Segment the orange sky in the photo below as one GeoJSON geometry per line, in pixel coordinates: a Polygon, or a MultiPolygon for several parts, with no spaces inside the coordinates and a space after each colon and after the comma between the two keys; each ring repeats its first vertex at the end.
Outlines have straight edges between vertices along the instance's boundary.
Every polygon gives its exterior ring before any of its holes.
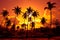
{"type": "MultiPolygon", "coordinates": [[[[22,10],[24,10],[28,7],[30,6],[31,7],[35,10],[39,10],[37,11],[41,14],[45,13],[44,12],[44,7],[46,7],[48,5],[46,4],[49,0],[0,0],[0,13],[2,9],[5,8],[9,11],[10,15],[13,15],[13,13],[12,9],[16,6],[18,6],[22,8],[22,10]]],[[[59,14],[60,16],[60,10],[59,12],[60,8],[60,3],[59,5],[60,1],[60,0],[50,0],[52,2],[56,2],[56,7],[53,12],[54,12],[55,16],[58,18],[60,18],[59,14]]]]}
{"type": "MultiPolygon", "coordinates": [[[[44,12],[44,7],[48,6],[47,5],[46,3],[49,1],[57,3],[56,4],[56,8],[52,10],[54,11],[52,12],[56,17],[57,18],[60,20],[60,0],[0,0],[0,14],[3,8],[6,8],[8,10],[10,15],[14,15],[14,13],[12,9],[17,6],[21,7],[22,9],[23,10],[24,10],[29,7],[32,7],[32,9],[37,10],[39,12],[40,16],[40,17],[44,14],[45,10],[44,12]]],[[[50,18],[48,18],[50,15],[48,16],[43,16],[46,17],[48,19],[50,18]]],[[[21,19],[21,17],[19,16],[20,18],[17,19],[21,19]]],[[[40,23],[36,24],[36,25],[40,25],[38,24],[40,23]]],[[[41,25],[37,27],[43,26],[41,25]]],[[[48,11],[47,14],[49,14],[48,11]]],[[[37,18],[36,21],[38,21],[37,18]]],[[[22,21],[23,20],[21,20],[21,21],[22,21]]],[[[40,21],[40,20],[39,19],[39,21],[40,21]]]]}

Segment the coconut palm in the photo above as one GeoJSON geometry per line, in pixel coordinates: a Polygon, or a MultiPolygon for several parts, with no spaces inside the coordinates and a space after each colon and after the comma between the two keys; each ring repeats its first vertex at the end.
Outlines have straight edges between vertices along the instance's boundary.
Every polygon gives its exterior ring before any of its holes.
{"type": "Polygon", "coordinates": [[[8,29],[8,27],[11,26],[11,21],[10,20],[6,20],[5,24],[6,28],[7,31],[8,29]]]}
{"type": "Polygon", "coordinates": [[[26,12],[23,14],[24,22],[25,24],[25,20],[27,17],[27,13],[26,12]]]}
{"type": "Polygon", "coordinates": [[[9,12],[7,10],[3,10],[2,13],[3,17],[6,17],[7,16],[9,12]]]}
{"type": "Polygon", "coordinates": [[[42,16],[41,23],[44,24],[46,23],[46,19],[43,17],[42,16]]]}
{"type": "MultiPolygon", "coordinates": [[[[2,15],[4,18],[2,21],[3,23],[4,19],[6,23],[7,20],[5,19],[8,19],[8,17],[7,17],[9,12],[6,10],[2,10],[2,15]]],[[[1,24],[2,24],[2,23],[1,22],[1,24]]],[[[5,24],[4,23],[4,25],[5,25],[5,24]]]]}
{"type": "Polygon", "coordinates": [[[11,28],[11,32],[12,30],[14,33],[15,29],[15,26],[17,25],[13,24],[11,28]]]}
{"type": "Polygon", "coordinates": [[[56,7],[54,6],[56,3],[47,2],[48,6],[48,7],[43,8],[45,9],[49,9],[50,11],[50,26],[51,28],[52,20],[52,9],[56,7]]]}
{"type": "Polygon", "coordinates": [[[24,22],[21,26],[21,27],[26,29],[26,25],[27,26],[24,22]]]}
{"type": "Polygon", "coordinates": [[[30,6],[28,9],[27,7],[27,10],[28,22],[30,21],[28,20],[32,21],[30,20],[33,12],[33,10],[30,6]]]}
{"type": "MultiPolygon", "coordinates": [[[[29,23],[29,18],[33,11],[33,10],[30,6],[28,9],[27,7],[27,13],[28,21],[29,23]]],[[[27,25],[27,31],[28,29],[28,23],[27,25]]]]}
{"type": "Polygon", "coordinates": [[[24,22],[21,26],[26,28],[25,20],[27,17],[27,13],[26,12],[23,14],[24,22]]]}
{"type": "Polygon", "coordinates": [[[16,18],[20,13],[21,15],[21,8],[17,6],[18,7],[16,7],[13,9],[16,15],[15,20],[16,18]]]}
{"type": "Polygon", "coordinates": [[[39,12],[35,11],[34,11],[32,15],[34,17],[34,21],[35,23],[35,18],[40,14],[36,14],[39,12]]]}
{"type": "Polygon", "coordinates": [[[19,26],[17,26],[17,32],[19,30],[19,26]]]}
{"type": "Polygon", "coordinates": [[[32,18],[30,16],[28,19],[28,22],[32,21],[32,18]]]}
{"type": "Polygon", "coordinates": [[[18,16],[21,12],[21,8],[17,6],[18,7],[16,7],[13,9],[16,15],[18,16]]]}
{"type": "Polygon", "coordinates": [[[7,27],[11,25],[11,22],[12,21],[8,20],[6,22],[6,28],[9,28],[7,27]]]}
{"type": "Polygon", "coordinates": [[[35,21],[35,17],[36,17],[40,14],[36,14],[39,12],[35,11],[34,11],[32,15],[34,17],[34,21],[35,21]]]}
{"type": "Polygon", "coordinates": [[[6,19],[9,13],[7,10],[2,10],[2,16],[6,19]]]}
{"type": "Polygon", "coordinates": [[[31,24],[32,30],[35,26],[35,22],[32,22],[31,24]]]}
{"type": "Polygon", "coordinates": [[[28,9],[27,7],[27,14],[30,15],[33,10],[30,6],[28,9]]]}

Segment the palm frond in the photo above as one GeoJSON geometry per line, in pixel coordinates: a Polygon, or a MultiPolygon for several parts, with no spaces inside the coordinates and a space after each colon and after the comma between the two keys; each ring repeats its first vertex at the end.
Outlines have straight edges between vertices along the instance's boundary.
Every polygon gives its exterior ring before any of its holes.
{"type": "Polygon", "coordinates": [[[48,9],[48,7],[45,7],[44,10],[48,9]]]}
{"type": "Polygon", "coordinates": [[[55,5],[57,3],[52,3],[52,5],[55,5]]]}

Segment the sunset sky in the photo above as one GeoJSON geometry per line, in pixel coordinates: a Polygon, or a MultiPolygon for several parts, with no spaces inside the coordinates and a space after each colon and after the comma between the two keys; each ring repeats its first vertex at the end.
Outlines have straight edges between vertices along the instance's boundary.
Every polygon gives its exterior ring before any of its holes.
{"type": "Polygon", "coordinates": [[[54,2],[56,3],[56,7],[53,12],[54,12],[55,15],[59,20],[60,16],[60,0],[0,0],[0,13],[4,7],[5,8],[9,11],[10,15],[13,15],[13,13],[12,9],[17,6],[21,7],[22,9],[23,10],[24,10],[30,6],[31,7],[35,10],[36,10],[42,15],[44,12],[44,7],[48,6],[47,5],[46,3],[49,1],[54,2]]]}

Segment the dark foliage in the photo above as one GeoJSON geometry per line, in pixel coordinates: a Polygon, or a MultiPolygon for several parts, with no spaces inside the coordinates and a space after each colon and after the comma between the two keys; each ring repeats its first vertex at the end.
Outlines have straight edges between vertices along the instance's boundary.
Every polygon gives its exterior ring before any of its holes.
{"type": "Polygon", "coordinates": [[[33,11],[31,7],[30,7],[28,8],[27,9],[28,14],[29,13],[33,11]]]}
{"type": "Polygon", "coordinates": [[[13,24],[11,28],[11,32],[12,30],[14,33],[15,29],[15,26],[17,25],[13,24]]]}
{"type": "Polygon", "coordinates": [[[36,17],[40,14],[36,14],[39,12],[35,11],[34,11],[32,15],[34,17],[36,17]]]}
{"type": "Polygon", "coordinates": [[[19,15],[21,12],[21,8],[19,8],[18,6],[13,9],[15,13],[15,14],[19,15]]]}
{"type": "Polygon", "coordinates": [[[45,7],[44,9],[48,9],[51,10],[53,8],[57,6],[54,6],[56,3],[47,2],[48,6],[49,7],[45,7]]]}
{"type": "Polygon", "coordinates": [[[26,11],[23,15],[23,18],[26,19],[27,18],[27,14],[26,11]]]}
{"type": "Polygon", "coordinates": [[[6,26],[10,26],[11,25],[11,21],[9,19],[8,21],[7,19],[6,26]]]}
{"type": "Polygon", "coordinates": [[[6,10],[4,10],[3,9],[2,14],[4,17],[8,15],[9,12],[6,10]]]}
{"type": "Polygon", "coordinates": [[[20,26],[25,27],[26,27],[26,24],[23,24],[20,26]]]}
{"type": "Polygon", "coordinates": [[[35,27],[35,22],[30,23],[33,24],[31,26],[32,28],[35,27]]]}
{"type": "Polygon", "coordinates": [[[28,21],[32,21],[32,18],[30,17],[29,16],[28,21]]]}
{"type": "Polygon", "coordinates": [[[41,23],[44,24],[46,23],[46,19],[43,17],[42,16],[41,23]]]}

